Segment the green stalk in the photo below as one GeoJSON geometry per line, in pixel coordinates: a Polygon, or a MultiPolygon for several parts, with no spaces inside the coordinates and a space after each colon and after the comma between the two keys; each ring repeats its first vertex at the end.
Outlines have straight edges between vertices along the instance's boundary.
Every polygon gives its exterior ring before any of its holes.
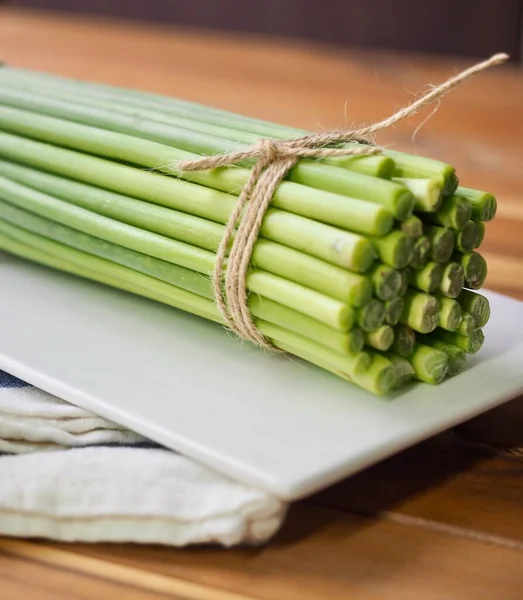
{"type": "MultiPolygon", "coordinates": [[[[0,72],[1,80],[20,89],[40,95],[44,94],[59,98],[71,100],[92,106],[106,108],[111,111],[151,120],[166,124],[175,124],[215,136],[251,144],[261,138],[270,138],[283,139],[309,134],[305,131],[286,127],[189,102],[109,86],[105,86],[50,76],[46,74],[4,68],[0,72]]],[[[351,156],[323,159],[326,163],[340,166],[375,177],[391,178],[394,166],[393,160],[383,155],[357,157],[351,156]]]]}
{"type": "Polygon", "coordinates": [[[394,341],[394,330],[388,325],[383,325],[372,332],[364,332],[364,344],[381,351],[386,351],[391,347],[394,341]]]}
{"type": "Polygon", "coordinates": [[[490,316],[490,305],[488,299],[485,297],[472,291],[467,290],[463,290],[458,297],[457,300],[461,306],[463,311],[471,314],[475,320],[478,328],[485,327],[489,320],[490,316]]]}
{"type": "Polygon", "coordinates": [[[446,331],[442,329],[435,331],[435,335],[444,341],[458,347],[469,354],[475,354],[480,350],[484,342],[484,333],[480,328],[470,336],[463,336],[456,333],[446,331]]]}
{"type": "Polygon", "coordinates": [[[25,243],[32,243],[33,234],[46,238],[113,262],[209,299],[213,299],[213,294],[210,278],[198,271],[150,256],[64,226],[52,221],[43,218],[0,201],[0,231],[25,243]]]}
{"type": "MultiPolygon", "coordinates": [[[[58,244],[40,244],[41,240],[34,236],[23,236],[25,241],[32,241],[38,249],[30,252],[31,246],[26,246],[25,253],[19,250],[25,245],[5,235],[6,231],[13,236],[20,233],[13,228],[6,228],[4,223],[0,222],[0,248],[33,260],[107,284],[160,301],[220,323],[221,319],[213,301],[203,299],[193,293],[158,282],[154,279],[107,261],[58,244]],[[94,270],[85,269],[81,272],[70,268],[70,263],[58,257],[53,261],[48,260],[52,255],[42,252],[42,246],[68,258],[84,257],[79,264],[88,264],[92,262],[94,269],[104,266],[101,273],[94,270]],[[123,273],[128,273],[130,277],[122,280],[117,277],[123,273]],[[103,271],[110,266],[109,275],[103,276],[103,271]],[[40,256],[47,257],[47,260],[39,260],[40,256]],[[7,243],[1,243],[7,239],[7,243]]],[[[362,349],[364,344],[363,333],[357,327],[348,333],[341,333],[323,325],[314,319],[310,318],[260,296],[250,295],[249,307],[253,315],[314,340],[343,354],[358,354],[362,349]]]]}
{"type": "Polygon", "coordinates": [[[373,331],[378,328],[383,324],[385,317],[385,305],[381,302],[375,299],[371,299],[367,304],[356,311],[358,324],[364,332],[368,332],[373,331]]]}
{"type": "Polygon", "coordinates": [[[394,374],[394,382],[393,389],[397,389],[402,387],[408,383],[411,380],[415,373],[414,369],[408,360],[392,352],[385,352],[384,357],[391,361],[394,374]]]}
{"type": "Polygon", "coordinates": [[[404,301],[402,297],[399,296],[385,303],[385,322],[390,325],[396,325],[398,324],[402,314],[404,306],[404,301]]]}
{"type": "Polygon", "coordinates": [[[2,202],[1,219],[8,219],[8,209],[13,218],[20,213],[19,218],[23,220],[25,214],[33,213],[50,220],[120,246],[208,275],[213,271],[216,256],[212,252],[125,224],[110,219],[26,187],[0,176],[0,197],[8,201],[9,205],[2,202]]]}
{"type": "Polygon", "coordinates": [[[432,225],[425,225],[425,234],[429,239],[431,243],[431,248],[430,257],[432,261],[443,263],[447,262],[450,258],[454,249],[455,242],[455,238],[451,230],[443,227],[432,225]]]}
{"type": "MultiPolygon", "coordinates": [[[[179,118],[181,126],[195,127],[198,121],[201,125],[199,131],[210,132],[210,125],[221,127],[218,136],[251,144],[258,137],[291,138],[308,132],[279,125],[176,99],[120,88],[71,80],[54,76],[29,71],[4,68],[0,73],[11,86],[14,84],[32,92],[36,85],[40,96],[42,92],[69,98],[77,102],[79,97],[83,103],[93,102],[99,106],[105,106],[112,111],[124,111],[124,107],[128,108],[127,113],[138,117],[156,119],[165,124],[170,124],[175,116],[179,118]],[[249,132],[257,137],[247,137],[245,132],[249,132]]],[[[456,191],[457,179],[453,167],[439,161],[395,151],[386,151],[386,155],[391,156],[395,162],[395,174],[400,177],[417,178],[433,178],[443,182],[445,195],[451,195],[456,191]]],[[[330,159],[324,161],[346,166],[373,176],[389,177],[393,162],[383,155],[367,157],[349,157],[330,159]]],[[[460,195],[467,197],[468,188],[460,188],[460,195]]],[[[474,190],[469,191],[478,194],[482,193],[474,190]]]]}
{"type": "Polygon", "coordinates": [[[323,347],[297,334],[262,320],[258,320],[256,324],[259,330],[268,338],[281,348],[296,355],[321,366],[329,364],[334,369],[336,374],[344,375],[346,378],[357,383],[357,375],[366,372],[372,363],[369,355],[364,352],[359,353],[354,356],[346,356],[323,347]]]}
{"type": "MultiPolygon", "coordinates": [[[[236,202],[234,196],[201,186],[87,155],[0,132],[0,156],[15,161],[116,192],[175,209],[221,223],[227,222],[236,202]]],[[[376,255],[373,245],[365,238],[288,212],[268,209],[260,232],[263,237],[357,272],[363,272],[370,266],[376,255]]]]}
{"type": "MultiPolygon", "coordinates": [[[[16,76],[13,79],[13,71],[4,69],[0,73],[0,80],[14,93],[29,93],[38,96],[44,96],[47,100],[51,99],[79,103],[84,106],[108,110],[115,113],[132,116],[139,121],[151,121],[165,125],[173,125],[177,127],[185,128],[202,133],[206,133],[222,139],[252,144],[259,140],[260,136],[196,120],[186,115],[182,117],[167,113],[151,106],[144,108],[128,105],[108,96],[98,96],[90,94],[80,93],[69,84],[63,86],[41,81],[37,77],[20,81],[16,76]]],[[[6,103],[15,99],[13,95],[4,97],[6,103]]]]}
{"type": "MultiPolygon", "coordinates": [[[[37,96],[22,91],[0,90],[0,102],[37,113],[154,142],[198,155],[214,155],[230,153],[245,149],[246,145],[204,133],[193,131],[184,127],[176,127],[130,116],[115,113],[111,110],[84,106],[47,97],[37,96]]],[[[366,219],[366,224],[360,232],[383,236],[393,228],[392,216],[402,220],[412,212],[414,198],[401,189],[390,190],[390,182],[376,183],[373,178],[352,172],[343,168],[322,164],[315,161],[301,160],[286,176],[290,180],[304,185],[348,197],[350,208],[359,218],[355,225],[357,231],[362,219],[366,219]],[[368,187],[377,185],[380,189],[375,195],[365,192],[367,202],[350,197],[352,192],[360,190],[359,186],[368,187]],[[369,203],[374,201],[374,197],[384,208],[369,203]]]]}
{"type": "Polygon", "coordinates": [[[456,330],[457,333],[464,336],[471,336],[478,327],[476,321],[470,313],[466,312],[462,314],[462,320],[459,326],[456,330]]]}
{"type": "Polygon", "coordinates": [[[447,355],[448,363],[448,376],[454,376],[462,372],[466,365],[466,353],[458,347],[436,338],[432,334],[422,337],[422,343],[443,352],[447,355]]]}
{"type": "MultiPolygon", "coordinates": [[[[249,300],[249,307],[254,316],[263,319],[314,340],[343,354],[353,355],[361,352],[364,342],[362,331],[356,328],[347,333],[341,333],[330,328],[313,319],[260,296],[252,295],[249,300]]],[[[182,297],[186,302],[169,300],[172,295],[169,289],[163,291],[164,297],[152,286],[151,293],[146,293],[145,289],[138,286],[126,286],[118,285],[123,289],[165,302],[189,312],[195,312],[201,316],[216,321],[221,320],[212,302],[208,302],[208,306],[200,306],[198,299],[201,294],[192,298],[188,304],[187,299],[182,297]],[[194,301],[200,309],[196,311],[192,310],[191,305],[194,301]]],[[[20,234],[13,228],[5,227],[4,223],[0,221],[0,230],[3,240],[6,232],[12,235],[20,234]]],[[[110,278],[102,278],[94,276],[92,272],[88,272],[86,277],[105,283],[112,284],[110,278]]],[[[64,260],[62,264],[55,263],[56,268],[72,272],[67,268],[67,264],[64,260]]],[[[35,237],[24,236],[25,241],[31,241],[37,245],[38,241],[35,237]]],[[[35,261],[34,254],[28,255],[27,253],[22,255],[35,261]]],[[[20,245],[14,238],[9,238],[14,243],[20,245]]],[[[190,288],[186,287],[183,291],[191,292],[190,288]]],[[[13,247],[7,247],[6,250],[13,251],[13,247]]],[[[35,254],[43,254],[40,249],[35,254]]],[[[55,243],[54,250],[59,246],[55,243]]],[[[175,290],[174,298],[178,291],[175,290]]],[[[4,246],[0,242],[0,248],[4,246]]],[[[194,274],[197,278],[199,274],[194,274]]],[[[146,284],[151,283],[146,280],[146,284]]]]}
{"type": "MultiPolygon", "coordinates": [[[[18,89],[0,89],[0,104],[48,116],[139,138],[201,155],[211,155],[224,154],[246,149],[247,145],[222,138],[210,132],[201,132],[188,129],[186,121],[177,126],[172,124],[159,123],[143,117],[138,119],[135,115],[122,114],[110,108],[87,106],[82,102],[59,99],[18,89]]],[[[310,161],[300,161],[287,177],[292,180],[316,188],[349,196],[353,178],[351,172],[345,169],[310,161]]],[[[386,209],[399,219],[405,218],[412,211],[414,200],[407,194],[398,192],[395,196],[383,194],[383,203],[386,209]]],[[[375,227],[380,231],[379,236],[387,233],[392,227],[392,217],[385,211],[375,211],[376,217],[375,227]]],[[[353,205],[356,210],[358,201],[353,205]]]]}
{"type": "Polygon", "coordinates": [[[259,239],[256,243],[251,260],[252,265],[268,272],[272,273],[353,306],[360,307],[366,304],[372,296],[372,283],[368,277],[356,274],[303,253],[266,240],[259,239]]]}
{"type": "MultiPolygon", "coordinates": [[[[174,287],[101,259],[64,247],[58,250],[58,255],[41,251],[40,242],[42,238],[36,240],[37,246],[26,245],[0,234],[0,248],[12,253],[37,262],[140,295],[158,301],[211,320],[220,321],[214,303],[174,287]]],[[[305,359],[357,384],[360,377],[364,387],[372,388],[372,376],[374,376],[374,387],[383,394],[386,390],[387,377],[374,369],[370,374],[366,370],[371,364],[369,354],[361,353],[354,356],[344,356],[276,325],[261,320],[257,324],[264,335],[270,335],[275,346],[285,351],[291,346],[289,351],[299,356],[303,354],[305,359]],[[328,365],[323,363],[327,358],[331,360],[328,365]],[[290,339],[297,345],[289,344],[290,339]]]]}
{"type": "Polygon", "coordinates": [[[441,383],[447,374],[449,369],[449,361],[446,353],[426,345],[420,343],[416,343],[413,354],[408,359],[410,363],[413,367],[415,372],[415,377],[421,381],[435,385],[441,383]]]}
{"type": "Polygon", "coordinates": [[[221,323],[221,318],[213,301],[155,279],[114,263],[35,236],[31,240],[34,244],[29,244],[5,234],[3,229],[0,233],[0,249],[35,262],[127,291],[171,306],[216,322],[221,323]]]}
{"type": "Polygon", "coordinates": [[[429,179],[399,178],[394,178],[394,181],[403,185],[409,190],[415,199],[414,208],[417,211],[436,212],[439,208],[443,200],[442,191],[442,182],[437,180],[429,179]]]}
{"type": "Polygon", "coordinates": [[[434,330],[438,326],[439,302],[435,297],[422,292],[409,289],[404,297],[405,303],[403,313],[400,322],[410,327],[420,333],[428,333],[434,330]]]}
{"type": "Polygon", "coordinates": [[[3,182],[7,179],[42,193],[127,224],[211,251],[216,252],[224,233],[224,228],[221,224],[178,211],[88,185],[13,163],[0,160],[0,174],[3,182]]]}
{"type": "Polygon", "coordinates": [[[456,298],[460,293],[464,284],[464,270],[462,266],[457,263],[451,262],[445,266],[440,287],[440,290],[443,295],[452,298],[456,298]]]}
{"type": "Polygon", "coordinates": [[[343,333],[326,326],[314,319],[258,295],[251,294],[249,298],[249,308],[253,316],[301,335],[341,354],[355,355],[362,351],[364,344],[363,332],[358,328],[354,328],[350,331],[343,333]]]}
{"type": "Polygon", "coordinates": [[[497,203],[495,198],[492,194],[485,192],[460,186],[457,190],[458,195],[468,200],[472,207],[472,213],[471,218],[476,221],[489,221],[493,219],[496,213],[497,207],[497,203]]]}
{"type": "Polygon", "coordinates": [[[380,238],[376,237],[370,238],[382,262],[396,269],[402,269],[408,265],[412,257],[414,246],[414,239],[399,230],[396,230],[385,236],[380,238]]]}
{"type": "MultiPolygon", "coordinates": [[[[208,277],[189,269],[184,269],[164,261],[156,261],[149,256],[135,252],[92,236],[18,209],[5,203],[0,203],[0,230],[9,236],[29,245],[35,245],[34,238],[42,237],[40,243],[45,250],[45,244],[52,248],[55,242],[110,260],[122,265],[155,277],[208,298],[212,298],[212,290],[208,277]]],[[[318,293],[263,271],[251,270],[246,281],[248,290],[261,295],[311,317],[335,329],[348,331],[354,323],[356,316],[354,309],[318,293]]],[[[53,253],[52,249],[47,252],[53,253]]]]}
{"type": "Polygon", "coordinates": [[[475,248],[479,246],[478,240],[480,240],[481,233],[479,224],[476,222],[471,220],[468,221],[463,229],[455,232],[456,238],[456,249],[461,252],[466,253],[470,252],[475,248]]]}
{"type": "MultiPolygon", "coordinates": [[[[0,174],[19,183],[86,209],[128,224],[216,252],[224,233],[224,227],[219,224],[197,217],[110,192],[106,190],[90,186],[0,160],[0,174]]],[[[354,306],[361,306],[369,300],[372,294],[372,284],[367,277],[353,273],[315,258],[309,255],[267,240],[259,239],[255,246],[252,258],[253,265],[330,296],[354,306]]]]}
{"type": "Polygon", "coordinates": [[[467,222],[471,219],[472,211],[472,207],[469,201],[465,197],[455,195],[444,198],[440,209],[435,213],[423,213],[423,219],[442,226],[460,230],[464,228],[467,222]]]}
{"type": "Polygon", "coordinates": [[[251,270],[246,281],[248,290],[270,299],[311,317],[339,331],[347,331],[351,329],[353,321],[355,310],[339,301],[329,298],[317,292],[266,272],[257,270],[251,270]],[[307,306],[301,304],[307,302],[307,306]]]}
{"type": "Polygon", "coordinates": [[[395,165],[394,173],[395,177],[433,179],[439,181],[443,187],[443,193],[446,195],[454,194],[458,185],[458,179],[456,175],[455,170],[451,165],[432,159],[391,150],[385,150],[384,154],[391,157],[394,161],[395,165]]]}
{"type": "Polygon", "coordinates": [[[365,371],[354,377],[354,382],[361,387],[377,395],[383,395],[389,392],[394,384],[394,370],[390,361],[386,360],[385,358],[374,353],[372,357],[371,366],[365,371]]]}
{"type": "Polygon", "coordinates": [[[474,290],[479,289],[483,286],[487,276],[487,262],[478,252],[471,252],[467,254],[461,254],[455,253],[451,259],[461,265],[464,270],[464,278],[466,286],[474,290]]]}
{"type": "MultiPolygon", "coordinates": [[[[362,352],[364,345],[364,332],[359,328],[355,327],[347,333],[348,340],[347,341],[346,352],[351,355],[354,355],[362,352]]],[[[319,342],[324,343],[322,338],[314,338],[319,342]]],[[[341,352],[344,353],[345,349],[341,352]]]]}
{"type": "Polygon", "coordinates": [[[398,294],[402,284],[402,277],[400,272],[386,265],[378,264],[367,274],[373,283],[375,297],[383,301],[387,301],[395,298],[398,294]]]}
{"type": "Polygon", "coordinates": [[[417,215],[412,215],[401,222],[400,226],[402,231],[413,238],[417,239],[423,235],[423,222],[417,215]]]}
{"type": "MultiPolygon", "coordinates": [[[[218,168],[209,170],[180,172],[176,165],[182,161],[199,159],[200,155],[128,135],[0,105],[0,127],[12,133],[37,139],[60,146],[147,168],[208,187],[233,194],[239,194],[250,177],[250,169],[240,168],[218,168]]],[[[345,181],[346,193],[354,197],[329,192],[290,181],[280,182],[271,200],[276,207],[320,221],[369,235],[381,235],[391,229],[393,223],[389,212],[376,204],[359,200],[365,192],[367,199],[382,199],[408,196],[408,191],[396,184],[380,179],[340,170],[350,180],[357,179],[356,185],[345,181]]],[[[328,167],[311,163],[311,171],[317,175],[317,169],[328,167]]]]}
{"type": "Polygon", "coordinates": [[[475,248],[479,248],[482,244],[484,240],[486,228],[484,222],[480,221],[476,221],[477,232],[477,236],[475,248]]]}
{"type": "Polygon", "coordinates": [[[395,338],[392,347],[392,351],[402,357],[407,358],[413,353],[414,347],[416,340],[416,334],[412,328],[402,325],[395,326],[395,338]]]}
{"type": "Polygon", "coordinates": [[[440,300],[440,309],[438,325],[442,328],[449,331],[456,331],[462,322],[462,312],[460,304],[455,300],[442,297],[440,300]]]}
{"type": "Polygon", "coordinates": [[[219,135],[220,128],[213,130],[212,126],[201,125],[197,130],[187,128],[187,120],[179,119],[173,116],[169,121],[159,122],[151,118],[153,112],[126,110],[122,107],[117,107],[114,103],[94,102],[80,96],[58,97],[42,87],[28,91],[22,87],[6,86],[0,92],[0,104],[40,114],[125,134],[192,152],[210,155],[238,151],[246,147],[243,144],[219,135]]]}
{"type": "Polygon", "coordinates": [[[412,277],[412,269],[408,268],[404,268],[400,272],[402,276],[402,284],[400,289],[399,294],[402,298],[406,293],[410,284],[412,277]]]}
{"type": "Polygon", "coordinates": [[[420,236],[416,241],[414,247],[412,258],[410,262],[410,267],[414,269],[421,269],[426,263],[429,257],[431,250],[431,243],[429,238],[425,236],[420,236]]]}
{"type": "Polygon", "coordinates": [[[422,291],[429,293],[436,291],[439,287],[442,280],[444,269],[442,264],[434,262],[429,262],[422,268],[418,270],[413,270],[410,285],[422,291]]]}
{"type": "Polygon", "coordinates": [[[406,187],[386,180],[358,173],[351,172],[346,169],[307,160],[301,160],[289,171],[288,178],[296,183],[351,197],[351,210],[356,211],[356,205],[353,199],[360,198],[359,206],[376,203],[372,205],[377,216],[373,228],[382,232],[377,235],[383,235],[389,232],[393,225],[391,215],[398,220],[403,220],[411,215],[414,207],[414,198],[406,187]],[[378,211],[375,204],[381,205],[383,209],[378,211]]]}
{"type": "Polygon", "coordinates": [[[272,273],[353,306],[360,307],[366,304],[372,296],[372,283],[368,277],[356,274],[303,253],[266,240],[259,239],[256,243],[251,260],[253,265],[261,269],[272,273]]]}
{"type": "MultiPolygon", "coordinates": [[[[44,193],[119,221],[215,252],[225,231],[222,225],[197,217],[110,192],[106,190],[90,186],[0,160],[0,175],[44,193]]],[[[355,306],[364,305],[372,296],[372,285],[368,277],[353,273],[282,245],[259,238],[254,248],[252,263],[258,267],[355,306]]]]}

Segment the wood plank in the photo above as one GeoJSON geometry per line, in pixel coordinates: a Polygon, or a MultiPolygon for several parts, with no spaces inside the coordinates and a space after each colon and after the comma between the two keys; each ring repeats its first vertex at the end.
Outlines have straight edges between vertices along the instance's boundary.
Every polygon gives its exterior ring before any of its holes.
{"type": "Polygon", "coordinates": [[[168,593],[156,593],[142,589],[137,589],[123,581],[115,583],[108,578],[81,574],[74,570],[42,564],[4,553],[0,551],[0,573],[2,598],[21,599],[28,597],[28,581],[32,589],[31,597],[41,600],[107,600],[113,598],[125,598],[125,600],[186,600],[182,596],[168,593]]]}
{"type": "Polygon", "coordinates": [[[172,600],[250,600],[251,596],[211,588],[205,585],[159,574],[155,574],[136,567],[119,565],[114,562],[77,554],[69,550],[66,544],[62,548],[4,538],[0,538],[0,576],[7,575],[14,585],[28,580],[38,585],[38,589],[64,595],[69,600],[104,599],[125,595],[126,600],[153,600],[167,597],[172,600]]]}
{"type": "MultiPolygon", "coordinates": [[[[506,218],[502,216],[497,217],[491,222],[486,224],[486,231],[484,241],[479,251],[483,254],[493,256],[492,261],[501,256],[502,261],[506,256],[513,261],[518,261],[523,254],[523,236],[520,235],[523,228],[523,206],[521,206],[516,214],[516,211],[511,218],[506,218]]],[[[500,206],[503,207],[503,197],[499,201],[500,206]]],[[[494,272],[495,268],[490,270],[494,272]]],[[[503,208],[499,210],[502,212],[503,208]]]]}
{"type": "Polygon", "coordinates": [[[519,455],[523,454],[523,396],[522,396],[483,414],[460,426],[456,429],[457,433],[467,438],[504,450],[509,453],[519,455]]]}
{"type": "MultiPolygon", "coordinates": [[[[106,571],[106,577],[112,581],[130,578],[140,580],[140,573],[157,574],[170,580],[195,582],[210,589],[225,590],[259,600],[310,600],[320,598],[332,600],[351,598],[381,600],[403,600],[410,597],[419,600],[439,600],[443,598],[486,600],[497,597],[507,600],[519,600],[523,583],[522,553],[516,550],[479,543],[421,529],[387,522],[379,522],[361,517],[318,508],[301,505],[294,507],[282,532],[269,546],[262,548],[225,550],[208,548],[195,548],[183,550],[125,545],[52,545],[47,555],[34,559],[58,567],[66,560],[66,568],[89,576],[92,564],[86,559],[96,558],[106,571]]],[[[149,582],[145,576],[143,586],[146,590],[149,582]]],[[[0,548],[6,549],[6,542],[0,542],[0,548]]]]}
{"type": "Polygon", "coordinates": [[[518,258],[511,256],[481,251],[487,261],[488,267],[487,286],[493,289],[512,289],[521,292],[523,289],[523,262],[520,257],[518,258]]]}
{"type": "Polygon", "coordinates": [[[519,51],[518,22],[519,0],[508,0],[495,4],[488,0],[477,0],[472,4],[441,0],[437,3],[416,3],[416,26],[412,23],[413,0],[374,0],[371,4],[364,0],[330,0],[326,3],[309,3],[304,10],[299,10],[296,0],[266,0],[262,3],[247,3],[240,0],[230,0],[218,3],[214,0],[179,0],[175,3],[162,0],[150,0],[146,3],[117,0],[9,0],[15,5],[83,12],[137,19],[141,21],[154,20],[190,26],[259,33],[272,36],[287,36],[367,47],[378,47],[388,49],[409,49],[419,52],[436,52],[440,54],[461,54],[469,56],[482,56],[487,53],[503,50],[514,54],[514,59],[518,58],[519,51]],[[475,32],[473,36],[463,36],[464,28],[475,32]]]}
{"type": "MultiPolygon", "coordinates": [[[[11,577],[3,577],[2,582],[2,591],[6,596],[7,598],[20,599],[26,598],[29,591],[27,580],[25,582],[12,579],[11,577]]],[[[39,600],[66,600],[65,596],[56,596],[54,592],[39,588],[36,596],[32,595],[39,600]]]]}
{"type": "Polygon", "coordinates": [[[411,524],[422,527],[439,528],[456,527],[455,534],[466,536],[489,535],[503,538],[509,546],[512,542],[523,547],[523,522],[521,518],[521,510],[523,499],[523,457],[504,455],[495,449],[451,434],[445,434],[419,445],[389,459],[315,496],[311,502],[348,511],[401,521],[397,514],[415,518],[411,524]]]}

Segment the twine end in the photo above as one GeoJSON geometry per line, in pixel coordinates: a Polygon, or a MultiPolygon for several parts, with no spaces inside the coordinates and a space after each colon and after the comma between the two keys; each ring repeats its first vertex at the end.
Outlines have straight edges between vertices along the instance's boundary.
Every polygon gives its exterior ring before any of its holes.
{"type": "Polygon", "coordinates": [[[498,53],[494,55],[487,61],[490,64],[494,65],[501,64],[509,60],[511,56],[506,53],[498,53]]]}

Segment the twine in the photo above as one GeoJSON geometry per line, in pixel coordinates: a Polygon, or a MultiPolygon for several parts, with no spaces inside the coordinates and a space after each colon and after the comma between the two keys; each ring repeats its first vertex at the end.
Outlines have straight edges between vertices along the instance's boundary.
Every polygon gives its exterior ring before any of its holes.
{"type": "Polygon", "coordinates": [[[319,159],[330,157],[365,156],[379,153],[382,149],[373,143],[372,136],[379,131],[386,129],[412,116],[421,108],[439,101],[449,92],[474,75],[504,62],[509,58],[506,54],[500,53],[461,72],[439,85],[431,87],[430,91],[384,120],[360,128],[344,130],[337,129],[290,139],[278,140],[262,139],[246,150],[181,162],[176,165],[177,172],[199,171],[235,165],[247,160],[256,160],[227,224],[218,250],[212,281],[214,294],[218,308],[226,325],[239,336],[271,351],[276,350],[256,327],[249,309],[246,281],[252,254],[263,219],[276,189],[291,168],[302,158],[319,159]],[[337,147],[348,142],[359,142],[361,146],[337,147]],[[230,250],[227,261],[227,253],[230,246],[230,250]]]}

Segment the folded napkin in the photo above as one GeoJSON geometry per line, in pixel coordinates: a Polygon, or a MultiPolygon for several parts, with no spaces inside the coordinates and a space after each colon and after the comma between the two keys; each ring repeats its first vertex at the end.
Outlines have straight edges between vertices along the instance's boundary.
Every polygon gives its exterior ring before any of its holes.
{"type": "Polygon", "coordinates": [[[63,541],[159,543],[180,546],[197,543],[218,543],[228,546],[243,543],[260,543],[266,541],[277,531],[285,516],[286,505],[274,496],[234,481],[176,453],[162,448],[139,435],[52,396],[0,370],[0,454],[0,487],[0,535],[50,538],[63,541]]]}

